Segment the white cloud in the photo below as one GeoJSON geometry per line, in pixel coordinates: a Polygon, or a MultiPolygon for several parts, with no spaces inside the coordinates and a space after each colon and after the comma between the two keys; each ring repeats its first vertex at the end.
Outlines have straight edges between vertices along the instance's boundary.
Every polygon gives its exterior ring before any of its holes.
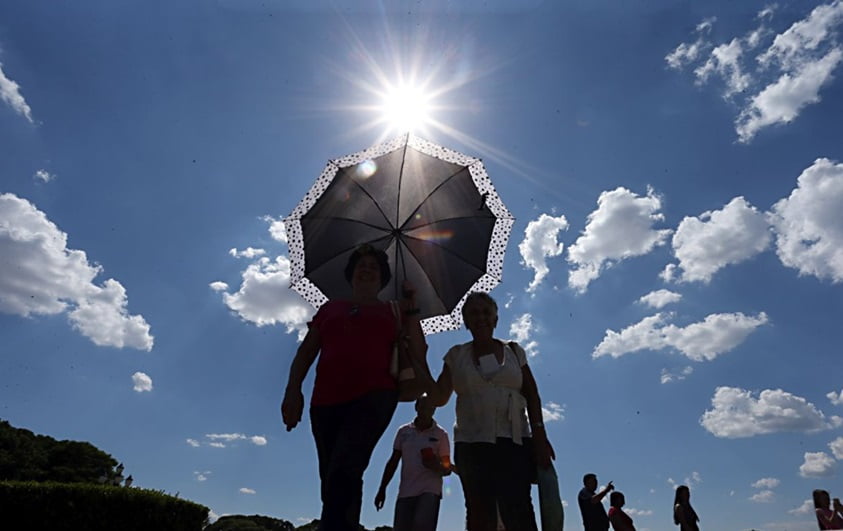
{"type": "Polygon", "coordinates": [[[142,372],[135,372],[132,376],[133,386],[133,390],[137,392],[150,392],[153,388],[152,379],[146,374],[142,372]]]}
{"type": "Polygon", "coordinates": [[[246,435],[238,433],[213,433],[209,434],[206,434],[205,437],[215,441],[219,440],[228,442],[232,442],[238,440],[246,439],[248,437],[246,435]]]}
{"type": "Polygon", "coordinates": [[[199,447],[200,445],[199,441],[196,440],[191,438],[187,438],[186,440],[187,444],[188,444],[193,447],[199,447]]]}
{"type": "Polygon", "coordinates": [[[66,312],[73,327],[99,346],[128,347],[150,351],[153,345],[153,337],[149,334],[150,327],[141,315],[128,315],[126,291],[118,281],[110,278],[97,287],[92,281],[103,271],[101,266],[89,263],[85,252],[67,248],[67,234],[63,232],[29,201],[8,193],[0,195],[0,255],[6,259],[0,277],[0,312],[26,316],[35,314],[52,315],[66,312]]]}
{"type": "Polygon", "coordinates": [[[306,333],[306,324],[316,311],[294,291],[290,289],[290,261],[286,256],[280,255],[273,261],[266,257],[262,257],[248,266],[242,274],[242,283],[238,291],[234,293],[222,292],[223,300],[227,307],[234,311],[244,320],[260,326],[279,324],[286,326],[287,333],[297,332],[300,341],[306,333]]]}
{"type": "Polygon", "coordinates": [[[236,248],[231,248],[228,253],[233,257],[240,258],[244,258],[253,259],[265,255],[266,251],[263,249],[259,249],[248,247],[246,249],[238,251],[236,248]]]}
{"type": "Polygon", "coordinates": [[[654,308],[659,309],[669,304],[677,302],[683,298],[681,294],[665,289],[661,289],[656,291],[653,291],[639,298],[638,303],[654,308]]]}
{"type": "Polygon", "coordinates": [[[740,142],[750,142],[760,129],[771,125],[792,122],[806,106],[820,101],[819,91],[832,77],[832,73],[843,58],[843,50],[835,48],[821,58],[806,62],[796,71],[783,73],[778,80],[767,86],[752,98],[750,104],[740,114],[735,123],[740,142]]]}
{"type": "Polygon", "coordinates": [[[43,183],[47,183],[55,179],[56,176],[43,169],[38,169],[33,175],[33,179],[34,179],[43,183]]]}
{"type": "Polygon", "coordinates": [[[730,43],[717,46],[712,51],[710,56],[706,62],[695,70],[697,78],[699,84],[705,83],[713,72],[717,72],[726,82],[727,88],[724,94],[727,98],[738,92],[744,91],[749,87],[751,80],[750,76],[742,71],[740,59],[744,51],[743,39],[735,37],[730,43]]]}
{"type": "Polygon", "coordinates": [[[693,471],[690,476],[684,479],[685,484],[691,486],[695,484],[698,484],[702,482],[701,476],[698,471],[693,471]]]}
{"type": "Polygon", "coordinates": [[[801,515],[814,514],[814,509],[813,500],[807,498],[799,507],[789,510],[788,509],[788,513],[796,515],[801,515]]]}
{"type": "Polygon", "coordinates": [[[825,477],[833,475],[836,464],[833,458],[824,452],[806,452],[804,455],[804,462],[799,468],[799,472],[802,477],[808,478],[825,477]]]}
{"type": "Polygon", "coordinates": [[[775,493],[771,490],[762,490],[752,495],[749,499],[754,502],[759,503],[772,503],[775,497],[775,493]]]}
{"type": "Polygon", "coordinates": [[[527,289],[528,292],[534,292],[548,273],[549,269],[545,258],[558,256],[564,252],[564,244],[557,241],[558,236],[560,231],[567,230],[569,226],[565,216],[552,217],[546,214],[541,214],[538,219],[530,222],[525,230],[525,238],[519,245],[519,250],[522,257],[522,264],[534,270],[535,274],[527,289]]]}
{"type": "Polygon", "coordinates": [[[20,92],[20,86],[14,81],[8,78],[4,72],[2,63],[0,63],[0,99],[11,107],[14,111],[23,116],[31,123],[33,122],[31,114],[31,109],[20,92]]]}
{"type": "Polygon", "coordinates": [[[661,372],[660,383],[665,384],[686,379],[689,375],[693,373],[693,366],[687,366],[676,372],[672,372],[665,368],[661,372]]]}
{"type": "Polygon", "coordinates": [[[700,424],[708,431],[717,437],[726,438],[740,438],[779,432],[815,432],[832,428],[835,422],[829,422],[823,413],[805,399],[780,389],[762,390],[756,399],[751,391],[733,387],[722,386],[717,388],[711,401],[713,408],[705,411],[700,420],[700,424]]]}
{"type": "Polygon", "coordinates": [[[832,452],[835,458],[839,460],[843,460],[843,437],[838,437],[838,438],[828,444],[828,445],[832,452]]]}
{"type": "Polygon", "coordinates": [[[554,402],[547,402],[542,408],[542,414],[544,422],[561,421],[565,419],[565,407],[554,402]]]}
{"type": "Polygon", "coordinates": [[[767,315],[762,312],[755,316],[747,316],[742,313],[710,314],[702,321],[682,327],[665,323],[672,314],[660,313],[648,317],[618,332],[608,329],[603,339],[593,352],[591,357],[596,358],[607,355],[616,358],[626,354],[642,350],[659,350],[672,347],[693,361],[713,360],[718,356],[737,347],[758,327],[767,322],[767,315]]]}
{"type": "Polygon", "coordinates": [[[624,512],[633,517],[642,516],[652,516],[653,512],[652,510],[641,510],[633,508],[624,508],[624,512]]]}
{"type": "Polygon", "coordinates": [[[270,224],[269,231],[272,238],[277,241],[283,243],[287,243],[288,241],[286,230],[286,228],[282,219],[275,219],[270,216],[266,216],[262,219],[270,224]]]}
{"type": "Polygon", "coordinates": [[[208,521],[209,519],[209,524],[215,523],[220,517],[220,515],[219,515],[212,510],[209,510],[208,521]]]}
{"type": "Polygon", "coordinates": [[[577,267],[569,272],[569,286],[581,293],[585,292],[590,282],[598,278],[603,270],[624,259],[647,254],[655,247],[663,244],[672,231],[668,229],[656,230],[652,228],[655,222],[663,221],[664,217],[659,211],[661,207],[661,199],[649,188],[645,197],[639,196],[623,187],[619,187],[615,190],[602,192],[598,200],[598,208],[589,214],[584,232],[568,250],[568,262],[577,267]]]}
{"type": "Polygon", "coordinates": [[[209,442],[208,445],[215,448],[224,448],[226,447],[225,443],[219,442],[209,442]]]}
{"type": "Polygon", "coordinates": [[[833,392],[835,391],[830,392],[826,395],[827,397],[833,405],[843,405],[843,389],[839,392],[833,392]]]}
{"type": "Polygon", "coordinates": [[[210,282],[209,286],[212,290],[217,291],[224,291],[228,290],[229,287],[227,283],[220,281],[210,282]]]}
{"type": "Polygon", "coordinates": [[[197,482],[202,482],[206,481],[211,473],[210,471],[206,471],[202,472],[198,471],[194,471],[194,476],[197,482]]]}
{"type": "Polygon", "coordinates": [[[251,436],[249,439],[252,443],[258,446],[264,446],[267,444],[267,440],[264,436],[260,436],[254,435],[256,436],[251,436]]]}
{"type": "Polygon", "coordinates": [[[736,264],[746,260],[767,249],[772,237],[769,223],[763,214],[741,197],[736,197],[720,210],[703,212],[699,217],[685,217],[679,225],[672,239],[672,246],[682,272],[678,280],[682,282],[699,281],[707,283],[718,270],[730,264],[736,264]]]}
{"type": "Polygon", "coordinates": [[[766,66],[776,62],[788,67],[798,66],[804,59],[806,54],[819,49],[821,45],[831,37],[833,29],[843,20],[843,1],[835,0],[829,4],[821,5],[817,7],[805,18],[794,23],[784,32],[776,36],[771,47],[757,58],[760,64],[766,66]]]}
{"type": "Polygon", "coordinates": [[[780,480],[776,478],[770,477],[766,477],[758,480],[750,485],[754,488],[763,489],[773,489],[780,485],[780,480]]]}
{"type": "Polygon", "coordinates": [[[801,275],[813,275],[821,279],[829,279],[835,283],[843,281],[843,165],[820,157],[798,177],[797,186],[788,197],[779,201],[773,206],[769,215],[776,234],[777,254],[784,265],[798,270],[801,275]]]}
{"type": "Polygon", "coordinates": [[[538,353],[538,342],[529,338],[534,329],[532,320],[532,316],[529,312],[517,317],[511,324],[509,333],[511,338],[521,346],[529,357],[535,357],[538,353]]]}
{"type": "Polygon", "coordinates": [[[239,489],[239,491],[240,493],[252,495],[256,494],[256,491],[253,489],[245,487],[243,487],[239,489]]]}
{"type": "Polygon", "coordinates": [[[709,47],[703,35],[709,33],[716,18],[712,17],[701,22],[696,26],[697,39],[691,43],[681,43],[670,53],[664,58],[670,68],[680,70],[685,66],[696,61],[701,55],[703,51],[709,47]]]}

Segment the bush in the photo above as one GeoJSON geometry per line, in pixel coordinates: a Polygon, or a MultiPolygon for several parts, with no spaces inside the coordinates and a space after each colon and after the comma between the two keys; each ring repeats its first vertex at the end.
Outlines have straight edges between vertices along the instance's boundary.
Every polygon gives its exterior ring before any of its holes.
{"type": "Polygon", "coordinates": [[[72,484],[49,482],[0,482],[0,511],[4,529],[16,529],[62,531],[150,531],[154,530],[183,531],[200,531],[206,525],[209,509],[201,505],[152,490],[76,483],[72,484]]]}

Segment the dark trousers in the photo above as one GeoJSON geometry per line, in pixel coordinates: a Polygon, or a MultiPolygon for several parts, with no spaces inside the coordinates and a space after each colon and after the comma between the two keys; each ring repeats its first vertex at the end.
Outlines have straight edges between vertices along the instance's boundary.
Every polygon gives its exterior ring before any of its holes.
{"type": "Polygon", "coordinates": [[[433,493],[424,493],[419,495],[410,497],[398,498],[396,502],[393,531],[436,531],[441,497],[433,493]]]}
{"type": "Polygon", "coordinates": [[[529,454],[531,445],[518,445],[508,438],[497,438],[497,443],[472,443],[456,442],[454,454],[456,468],[458,472],[465,497],[466,513],[466,527],[468,531],[496,531],[498,510],[507,531],[537,531],[537,525],[530,495],[531,461],[529,454]]]}
{"type": "Polygon", "coordinates": [[[359,523],[362,500],[363,475],[368,465],[375,446],[389,424],[397,405],[397,393],[393,391],[375,391],[349,402],[327,406],[312,406],[310,410],[311,425],[318,456],[322,507],[320,531],[359,531],[359,523]]]}

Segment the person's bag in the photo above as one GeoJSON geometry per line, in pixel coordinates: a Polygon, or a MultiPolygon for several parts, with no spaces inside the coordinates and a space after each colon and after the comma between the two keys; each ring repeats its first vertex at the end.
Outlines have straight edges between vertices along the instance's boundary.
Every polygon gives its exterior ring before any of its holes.
{"type": "Polygon", "coordinates": [[[398,393],[398,401],[409,402],[417,400],[424,392],[423,384],[417,376],[410,357],[413,355],[408,341],[403,334],[402,323],[402,317],[398,301],[390,301],[390,305],[396,321],[396,337],[393,346],[393,351],[390,366],[390,374],[396,380],[398,393]]]}
{"type": "Polygon", "coordinates": [[[539,501],[542,531],[562,531],[564,526],[564,510],[559,492],[558,477],[552,463],[548,468],[537,467],[537,479],[539,495],[539,501]]]}

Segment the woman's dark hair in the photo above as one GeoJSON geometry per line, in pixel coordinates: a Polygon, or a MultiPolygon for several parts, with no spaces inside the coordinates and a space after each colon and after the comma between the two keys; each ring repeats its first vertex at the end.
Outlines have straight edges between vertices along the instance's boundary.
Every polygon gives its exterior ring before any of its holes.
{"type": "Polygon", "coordinates": [[[610,495],[610,507],[620,507],[624,501],[624,497],[622,492],[617,491],[613,491],[610,495]]]}
{"type": "Polygon", "coordinates": [[[812,491],[813,502],[815,508],[821,508],[825,509],[826,505],[822,503],[820,499],[823,495],[827,498],[831,497],[828,492],[822,489],[816,489],[812,491]]]}
{"type": "Polygon", "coordinates": [[[385,287],[391,279],[391,271],[388,262],[388,258],[386,254],[383,250],[377,249],[368,244],[364,244],[357,247],[354,252],[350,255],[346,266],[344,270],[344,275],[347,281],[350,283],[356,266],[360,259],[366,256],[373,256],[379,265],[381,281],[381,288],[385,287]]]}
{"type": "Polygon", "coordinates": [[[489,305],[494,308],[496,314],[498,309],[496,301],[488,293],[482,292],[471,292],[467,297],[462,307],[461,312],[464,321],[465,318],[465,310],[466,306],[468,306],[470,302],[479,301],[489,305]]]}

